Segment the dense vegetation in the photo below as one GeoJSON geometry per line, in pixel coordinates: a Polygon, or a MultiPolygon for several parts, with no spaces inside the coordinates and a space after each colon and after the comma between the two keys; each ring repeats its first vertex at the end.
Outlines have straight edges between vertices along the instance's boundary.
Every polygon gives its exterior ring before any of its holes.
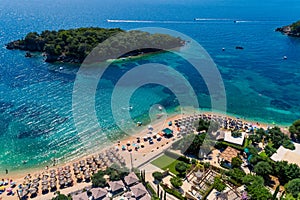
{"type": "Polygon", "coordinates": [[[299,196],[300,192],[300,178],[295,178],[297,179],[294,179],[288,182],[286,186],[286,191],[291,194],[294,198],[297,198],[299,196]]]}
{"type": "Polygon", "coordinates": [[[210,132],[208,133],[215,132],[220,128],[220,124],[218,122],[212,121],[201,119],[196,123],[196,127],[198,132],[203,131],[210,132]]]}
{"type": "Polygon", "coordinates": [[[293,31],[294,31],[298,33],[300,33],[300,20],[296,22],[291,25],[292,32],[293,31]]]}
{"type": "Polygon", "coordinates": [[[127,168],[123,167],[123,168],[118,165],[114,164],[110,167],[109,167],[104,171],[99,171],[95,174],[92,177],[92,186],[95,187],[103,187],[107,186],[107,182],[104,176],[107,175],[109,176],[109,180],[112,181],[117,181],[122,179],[129,174],[129,170],[127,168]]]}
{"type": "Polygon", "coordinates": [[[202,146],[205,140],[206,134],[203,134],[197,135],[190,134],[185,136],[182,139],[174,143],[173,142],[172,148],[176,150],[181,150],[182,152],[183,153],[196,156],[197,158],[199,155],[200,146],[203,150],[203,146],[202,146]]]}
{"type": "Polygon", "coordinates": [[[277,31],[281,32],[290,36],[299,37],[300,37],[300,20],[290,25],[281,27],[276,29],[276,31],[277,31]]]}
{"type": "MultiPolygon", "coordinates": [[[[292,139],[300,141],[300,120],[297,120],[294,122],[293,123],[289,128],[289,131],[291,134],[292,139]]],[[[300,26],[300,20],[299,22],[299,28],[300,26]]]]}
{"type": "Polygon", "coordinates": [[[165,34],[152,34],[140,31],[130,31],[126,32],[118,28],[111,29],[99,28],[90,27],[92,28],[81,28],[66,30],[52,31],[46,30],[41,33],[33,32],[28,33],[24,39],[14,41],[6,45],[8,49],[19,49],[29,51],[45,52],[47,57],[46,61],[50,62],[59,61],[80,63],[92,52],[94,52],[90,59],[91,62],[96,61],[104,61],[108,59],[115,59],[121,57],[123,57],[162,50],[166,50],[181,46],[185,43],[180,38],[176,38],[165,34]],[[95,51],[92,51],[95,47],[95,51]]]}
{"type": "Polygon", "coordinates": [[[179,189],[183,184],[182,179],[181,178],[176,176],[177,177],[172,177],[170,180],[171,183],[174,188],[179,189]]]}
{"type": "Polygon", "coordinates": [[[71,200],[73,199],[69,196],[65,196],[67,195],[61,194],[58,190],[56,193],[56,196],[51,199],[54,200],[71,200]]]}
{"type": "Polygon", "coordinates": [[[163,178],[163,174],[160,172],[153,172],[152,175],[154,177],[155,181],[160,182],[161,182],[163,178]]]}

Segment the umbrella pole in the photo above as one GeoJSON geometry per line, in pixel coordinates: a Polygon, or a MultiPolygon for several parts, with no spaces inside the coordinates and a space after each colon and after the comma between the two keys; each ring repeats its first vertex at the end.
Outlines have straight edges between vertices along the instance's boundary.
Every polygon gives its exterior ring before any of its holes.
{"type": "Polygon", "coordinates": [[[21,200],[21,198],[19,194],[19,191],[17,189],[17,193],[19,200],[21,200]]]}

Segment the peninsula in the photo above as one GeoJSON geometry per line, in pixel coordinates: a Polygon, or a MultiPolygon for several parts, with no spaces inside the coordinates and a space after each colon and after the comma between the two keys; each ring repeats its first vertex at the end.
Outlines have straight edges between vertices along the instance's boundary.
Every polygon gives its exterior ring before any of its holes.
{"type": "Polygon", "coordinates": [[[105,60],[131,56],[135,56],[147,53],[151,53],[175,48],[183,46],[184,42],[182,39],[165,34],[161,34],[157,33],[153,34],[146,32],[134,30],[135,31],[127,31],[117,28],[108,29],[95,27],[88,28],[79,28],[66,30],[52,31],[46,30],[41,33],[33,32],[28,33],[24,39],[23,38],[6,44],[6,48],[11,50],[16,49],[27,51],[26,56],[31,52],[42,52],[46,57],[45,62],[52,62],[82,63],[86,57],[96,47],[96,55],[90,57],[93,62],[105,61],[105,60]]]}
{"type": "Polygon", "coordinates": [[[278,29],[274,30],[280,32],[289,36],[298,37],[300,37],[300,20],[290,25],[277,28],[278,29]]]}

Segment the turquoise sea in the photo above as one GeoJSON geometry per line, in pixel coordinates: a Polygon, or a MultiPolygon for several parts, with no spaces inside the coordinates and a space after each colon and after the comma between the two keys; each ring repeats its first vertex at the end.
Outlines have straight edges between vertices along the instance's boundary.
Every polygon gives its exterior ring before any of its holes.
{"type": "MultiPolygon", "coordinates": [[[[138,65],[149,63],[159,63],[169,65],[184,75],[193,87],[199,101],[200,109],[209,110],[211,101],[204,81],[189,66],[185,60],[172,53],[156,54],[137,59],[115,63],[107,70],[96,93],[95,102],[96,114],[102,130],[91,135],[79,136],[76,130],[72,113],[72,91],[78,68],[73,65],[44,63],[42,57],[37,55],[30,59],[24,57],[24,52],[6,50],[4,45],[10,41],[24,37],[30,31],[40,32],[46,29],[53,30],[92,26],[107,27],[118,27],[127,30],[145,27],[162,27],[183,33],[195,40],[204,47],[217,65],[223,79],[226,92],[227,113],[235,116],[262,122],[286,125],[300,117],[300,39],[287,37],[273,30],[276,28],[288,24],[300,19],[300,2],[296,0],[269,0],[265,1],[229,0],[208,0],[204,1],[190,0],[163,0],[141,1],[127,0],[122,1],[108,0],[97,1],[69,0],[42,1],[38,0],[2,0],[0,4],[0,152],[0,174],[4,173],[6,168],[11,172],[32,167],[40,167],[49,164],[54,157],[61,162],[95,150],[107,145],[112,141],[122,136],[122,132],[117,128],[112,115],[110,98],[115,84],[124,73],[138,65]],[[235,46],[243,46],[244,50],[236,50],[235,46]],[[288,60],[283,60],[282,56],[287,56],[288,60]]],[[[137,90],[131,98],[132,116],[135,121],[149,121],[148,110],[155,104],[162,104],[170,115],[178,110],[178,102],[171,91],[161,86],[150,84],[137,90]]],[[[82,126],[90,126],[86,116],[82,116],[82,126]]]]}

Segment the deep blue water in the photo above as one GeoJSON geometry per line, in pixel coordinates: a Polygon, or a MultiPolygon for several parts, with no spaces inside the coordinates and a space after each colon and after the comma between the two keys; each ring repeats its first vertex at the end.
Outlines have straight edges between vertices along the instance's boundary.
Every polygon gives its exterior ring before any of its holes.
{"type": "MultiPolygon", "coordinates": [[[[30,31],[40,32],[46,29],[53,30],[92,26],[109,27],[119,27],[126,30],[144,27],[161,27],[171,29],[188,35],[204,47],[216,63],[224,81],[228,113],[246,118],[270,123],[287,124],[300,117],[300,39],[287,37],[273,31],[277,27],[299,20],[300,1],[290,1],[276,0],[268,1],[224,0],[190,1],[155,0],[151,1],[138,1],[128,0],[122,1],[94,0],[87,2],[80,0],[31,1],[3,0],[0,5],[0,76],[0,174],[6,168],[13,170],[45,164],[55,157],[64,159],[78,156],[84,152],[120,136],[119,131],[115,126],[110,108],[110,98],[115,82],[127,71],[138,65],[151,62],[167,64],[185,75],[196,91],[201,108],[210,109],[210,99],[204,82],[188,67],[188,63],[172,53],[165,53],[116,64],[108,70],[102,84],[104,90],[99,90],[96,96],[96,113],[103,130],[83,139],[76,131],[72,114],[72,92],[77,70],[73,65],[51,64],[45,63],[40,56],[29,59],[24,57],[24,52],[6,50],[3,45],[10,41],[23,37],[30,31]],[[245,50],[237,51],[234,46],[243,46],[245,50]],[[288,60],[282,60],[283,55],[288,56],[288,60]],[[22,160],[28,161],[26,165],[22,165],[22,160]],[[93,137],[92,142],[84,139],[93,137]],[[62,65],[65,70],[58,70],[62,65]],[[107,23],[107,19],[115,20],[107,23]],[[239,23],[232,23],[235,19],[239,23]],[[193,18],[203,19],[198,21],[193,18]],[[223,46],[227,51],[222,51],[223,46]]],[[[135,120],[146,119],[149,107],[158,103],[164,105],[170,113],[179,104],[170,91],[165,88],[152,85],[138,90],[132,99],[133,110],[132,115],[135,120]]],[[[84,125],[89,126],[83,115],[82,120],[84,125]]]]}

